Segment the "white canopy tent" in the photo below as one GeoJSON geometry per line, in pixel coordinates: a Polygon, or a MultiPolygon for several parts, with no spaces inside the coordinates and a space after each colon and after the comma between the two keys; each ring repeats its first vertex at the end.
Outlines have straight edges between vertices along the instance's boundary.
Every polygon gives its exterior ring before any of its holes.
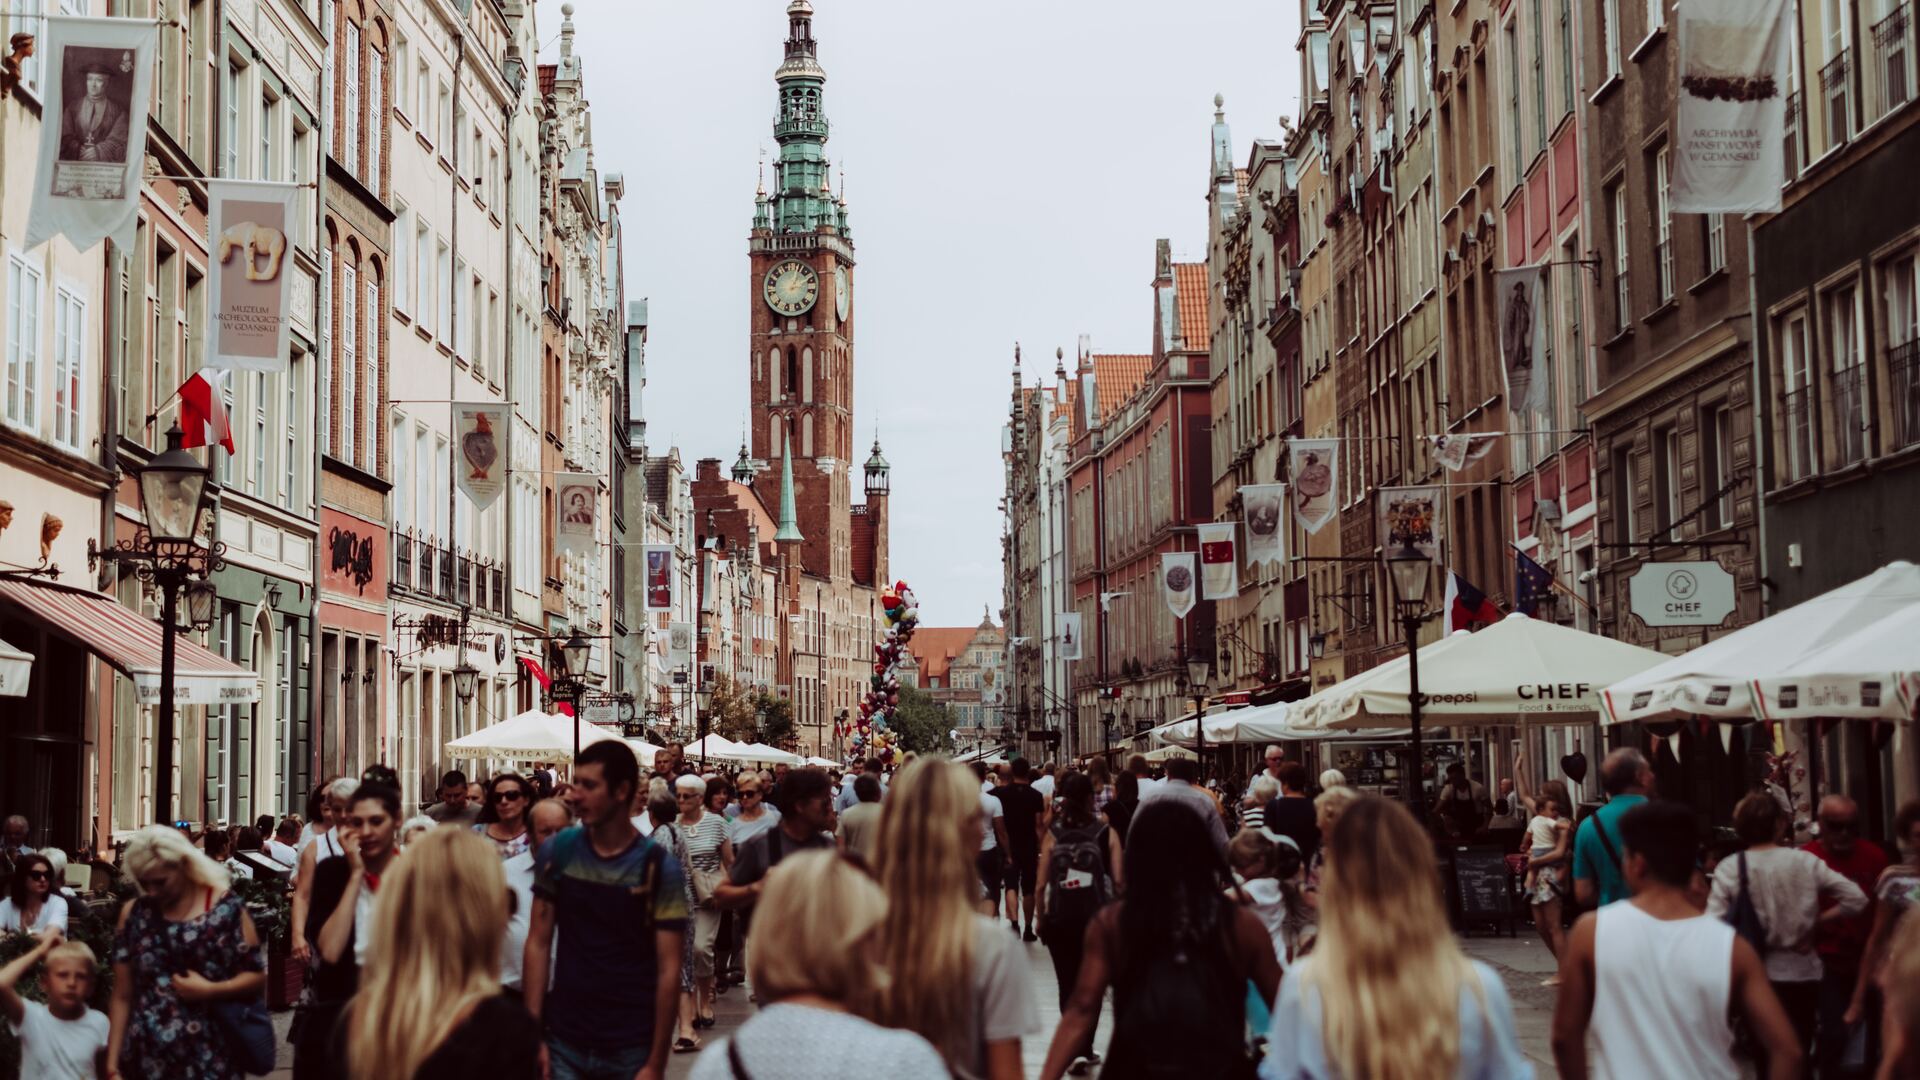
{"type": "MultiPolygon", "coordinates": [[[[1667,656],[1658,652],[1515,613],[1476,633],[1459,632],[1418,650],[1419,683],[1422,717],[1438,725],[1516,724],[1560,724],[1590,722],[1601,713],[1600,688],[1666,662],[1667,656]]],[[[1406,726],[1411,712],[1409,663],[1402,657],[1324,690],[1300,704],[1301,727],[1323,731],[1406,726]]]]}
{"type": "Polygon", "coordinates": [[[0,639],[0,697],[15,697],[26,696],[34,657],[0,639]]]}
{"type": "Polygon", "coordinates": [[[473,758],[493,758],[550,763],[566,763],[572,760],[576,745],[583,747],[618,737],[609,731],[586,721],[561,715],[530,710],[511,718],[447,743],[445,748],[448,755],[473,758]]]}
{"type": "Polygon", "coordinates": [[[1198,755],[1192,750],[1184,747],[1168,744],[1149,751],[1142,755],[1148,762],[1162,762],[1175,758],[1196,759],[1198,755]]]}
{"type": "Polygon", "coordinates": [[[746,759],[756,763],[773,764],[785,764],[790,766],[803,765],[806,759],[800,756],[771,746],[759,743],[737,744],[741,752],[751,755],[746,759]]]}
{"type": "Polygon", "coordinates": [[[1607,685],[1602,695],[1609,723],[1670,720],[1697,717],[1728,721],[1828,718],[1912,722],[1920,702],[1920,567],[1898,560],[1865,577],[1714,640],[1687,653],[1607,685]]]}
{"type": "Polygon", "coordinates": [[[844,763],[821,757],[815,756],[806,758],[804,762],[807,766],[831,769],[844,768],[844,763]]]}
{"type": "Polygon", "coordinates": [[[639,763],[643,767],[650,767],[654,764],[657,754],[665,748],[638,738],[623,739],[634,752],[639,763]]]}
{"type": "Polygon", "coordinates": [[[760,760],[742,744],[727,739],[717,734],[709,734],[700,740],[687,744],[682,753],[682,760],[694,760],[706,759],[734,762],[748,762],[760,760]]]}

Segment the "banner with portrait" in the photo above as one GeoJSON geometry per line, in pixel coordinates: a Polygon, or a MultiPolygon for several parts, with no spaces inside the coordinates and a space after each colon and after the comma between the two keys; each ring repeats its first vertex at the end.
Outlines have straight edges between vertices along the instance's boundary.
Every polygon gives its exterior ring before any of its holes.
{"type": "Polygon", "coordinates": [[[643,586],[645,611],[671,611],[675,584],[675,548],[670,544],[649,544],[643,546],[643,586]]]}
{"type": "Polygon", "coordinates": [[[1296,522],[1310,534],[1316,533],[1334,516],[1337,509],[1335,492],[1338,485],[1338,439],[1296,439],[1289,442],[1290,476],[1296,522]]]}
{"type": "Polygon", "coordinates": [[[556,545],[562,553],[591,553],[598,545],[599,478],[596,474],[561,473],[556,475],[557,522],[555,527],[556,545]]]}
{"type": "Polygon", "coordinates": [[[1545,412],[1548,405],[1548,375],[1542,365],[1547,355],[1548,316],[1542,305],[1548,266],[1541,265],[1497,271],[1495,276],[1498,302],[1501,367],[1505,382],[1505,401],[1509,415],[1522,416],[1545,412]]]}
{"type": "Polygon", "coordinates": [[[1074,612],[1060,612],[1056,614],[1061,628],[1058,643],[1058,659],[1065,661],[1077,661],[1082,659],[1083,651],[1082,626],[1081,614],[1074,612]]]}
{"type": "Polygon", "coordinates": [[[31,248],[59,234],[83,252],[107,237],[128,248],[135,237],[158,26],[152,19],[93,19],[47,18],[36,52],[41,61],[41,139],[25,242],[31,248]]]}
{"type": "Polygon", "coordinates": [[[1671,210],[1680,213],[1740,213],[1780,211],[1785,177],[1785,114],[1790,58],[1789,18],[1796,8],[1784,0],[1688,0],[1675,9],[1679,72],[1672,140],[1671,210]]]}
{"type": "Polygon", "coordinates": [[[1250,565],[1260,563],[1280,564],[1286,560],[1285,503],[1288,485],[1280,484],[1241,485],[1242,512],[1246,527],[1246,556],[1250,565]]]}
{"type": "Polygon", "coordinates": [[[291,184],[210,179],[208,219],[213,267],[209,291],[210,333],[207,367],[281,373],[289,368],[289,297],[293,263],[289,238],[297,214],[299,187],[291,184]]]}
{"type": "Polygon", "coordinates": [[[506,441],[509,437],[511,417],[509,404],[501,402],[456,402],[453,406],[457,456],[455,465],[457,485],[481,512],[490,507],[505,490],[507,467],[506,441]]]}
{"type": "Polygon", "coordinates": [[[1202,598],[1210,600],[1225,600],[1237,597],[1239,589],[1237,566],[1236,522],[1198,524],[1197,531],[1200,551],[1202,598]]]}
{"type": "Polygon", "coordinates": [[[1192,552],[1168,552],[1162,554],[1161,579],[1163,599],[1174,617],[1183,619],[1196,604],[1196,554],[1192,552]]]}
{"type": "Polygon", "coordinates": [[[1378,533],[1385,558],[1390,559],[1409,548],[1419,551],[1430,561],[1438,561],[1440,528],[1438,518],[1445,491],[1442,485],[1416,485],[1379,488],[1379,506],[1378,533]]]}

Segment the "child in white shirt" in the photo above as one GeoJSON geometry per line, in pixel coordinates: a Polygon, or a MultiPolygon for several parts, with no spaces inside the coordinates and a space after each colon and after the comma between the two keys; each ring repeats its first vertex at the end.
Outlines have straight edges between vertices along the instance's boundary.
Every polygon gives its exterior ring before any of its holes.
{"type": "Polygon", "coordinates": [[[108,1016],[86,1004],[95,983],[97,961],[91,949],[82,942],[65,942],[59,929],[51,929],[41,936],[35,948],[0,969],[0,1007],[21,1045],[21,1076],[59,1080],[89,1080],[102,1075],[110,1028],[108,1016]],[[40,981],[48,1003],[25,1000],[14,989],[21,977],[44,960],[40,981]]]}

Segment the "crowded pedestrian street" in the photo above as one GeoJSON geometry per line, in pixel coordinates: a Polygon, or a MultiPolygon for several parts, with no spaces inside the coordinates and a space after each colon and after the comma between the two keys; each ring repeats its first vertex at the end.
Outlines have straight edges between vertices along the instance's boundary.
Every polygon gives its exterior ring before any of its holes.
{"type": "Polygon", "coordinates": [[[1920,1080],[1920,197],[1920,26],[1911,0],[977,1],[869,0],[0,0],[0,1080],[1589,1080],[1920,1080]]]}

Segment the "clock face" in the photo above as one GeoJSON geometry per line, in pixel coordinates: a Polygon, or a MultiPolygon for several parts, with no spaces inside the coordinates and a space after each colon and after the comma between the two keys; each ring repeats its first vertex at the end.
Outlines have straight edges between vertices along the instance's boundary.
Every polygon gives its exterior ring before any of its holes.
{"type": "Polygon", "coordinates": [[[836,266],[834,272],[836,314],[839,320],[844,322],[849,314],[851,302],[851,275],[845,266],[836,266]]]}
{"type": "Polygon", "coordinates": [[[811,266],[798,260],[786,260],[772,267],[764,280],[763,295],[770,308],[783,315],[792,316],[805,313],[813,307],[819,292],[818,274],[811,266]]]}

